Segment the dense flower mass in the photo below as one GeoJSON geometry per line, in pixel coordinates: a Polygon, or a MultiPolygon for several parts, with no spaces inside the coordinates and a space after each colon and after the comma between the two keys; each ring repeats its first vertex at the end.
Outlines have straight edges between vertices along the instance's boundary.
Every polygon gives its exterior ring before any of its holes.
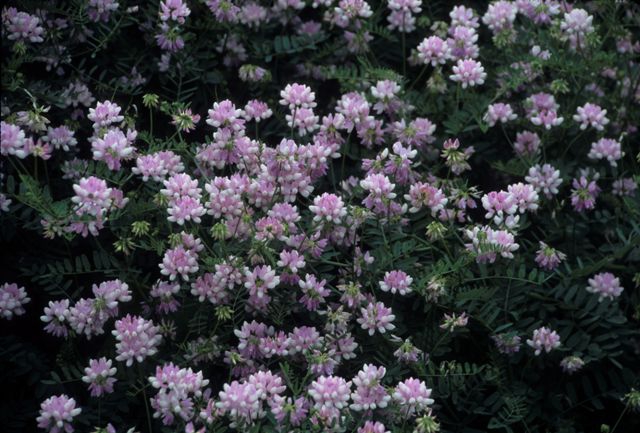
{"type": "Polygon", "coordinates": [[[149,377],[149,382],[153,388],[157,389],[158,391],[155,397],[151,399],[151,405],[155,410],[154,417],[161,418],[164,425],[169,425],[173,424],[176,417],[180,417],[185,421],[189,421],[193,416],[194,406],[192,397],[202,397],[202,389],[210,382],[206,379],[204,379],[201,372],[194,373],[190,368],[186,369],[181,369],[170,363],[162,367],[157,367],[155,376],[149,377]]]}
{"type": "Polygon", "coordinates": [[[339,433],[538,432],[640,431],[637,363],[640,311],[640,165],[640,16],[633,1],[498,0],[461,2],[409,0],[159,0],[155,2],[112,0],[8,2],[2,6],[0,133],[0,316],[6,325],[0,336],[4,387],[17,395],[4,403],[2,432],[100,433],[217,432],[339,433]]]}

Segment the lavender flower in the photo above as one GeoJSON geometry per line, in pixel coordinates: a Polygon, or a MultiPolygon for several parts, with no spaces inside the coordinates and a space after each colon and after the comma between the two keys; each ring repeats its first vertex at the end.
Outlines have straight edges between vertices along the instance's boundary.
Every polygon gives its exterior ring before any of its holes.
{"type": "Polygon", "coordinates": [[[28,297],[24,287],[20,287],[14,283],[4,283],[0,288],[0,317],[10,320],[15,316],[23,315],[26,311],[23,306],[30,302],[31,299],[28,297]]]}
{"type": "Polygon", "coordinates": [[[117,368],[112,367],[112,360],[103,357],[99,359],[89,359],[89,366],[84,369],[85,374],[82,378],[82,381],[89,384],[89,389],[92,396],[99,397],[104,394],[113,392],[113,386],[117,379],[113,377],[117,373],[117,368]]]}
{"type": "Polygon", "coordinates": [[[604,272],[595,275],[588,280],[589,285],[586,289],[588,292],[599,295],[599,302],[606,298],[612,300],[620,296],[624,289],[620,284],[619,278],[608,272],[604,272]]]}
{"type": "Polygon", "coordinates": [[[41,407],[39,415],[36,419],[39,428],[46,430],[49,433],[71,433],[75,430],[72,425],[73,419],[81,413],[81,409],[76,407],[76,401],[64,394],[50,397],[41,403],[41,407]]]}
{"type": "Polygon", "coordinates": [[[535,350],[535,354],[536,356],[540,355],[543,350],[547,353],[554,349],[558,348],[561,344],[560,340],[560,336],[554,331],[546,327],[541,327],[533,331],[532,339],[526,340],[527,344],[535,350]]]}

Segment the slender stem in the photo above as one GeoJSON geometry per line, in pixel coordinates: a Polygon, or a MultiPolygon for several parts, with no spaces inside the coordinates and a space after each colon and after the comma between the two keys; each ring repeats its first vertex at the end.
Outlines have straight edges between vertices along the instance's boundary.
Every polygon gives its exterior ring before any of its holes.
{"type": "Polygon", "coordinates": [[[149,107],[149,115],[150,125],[150,129],[149,133],[152,138],[153,136],[153,111],[151,107],[149,107]]]}
{"type": "Polygon", "coordinates": [[[292,114],[291,127],[290,134],[290,138],[293,139],[294,137],[294,127],[296,119],[297,110],[297,106],[296,106],[292,114]]]}
{"type": "Polygon", "coordinates": [[[424,73],[427,69],[429,65],[430,64],[426,64],[421,70],[419,74],[415,80],[412,83],[407,90],[411,90],[418,82],[421,78],[424,73]]]}
{"type": "MultiPolygon", "coordinates": [[[[402,35],[401,39],[402,43],[402,52],[403,72],[403,76],[406,77],[406,36],[404,31],[401,31],[402,35]]],[[[403,16],[403,30],[404,28],[404,14],[403,16]]]]}
{"type": "Polygon", "coordinates": [[[628,403],[627,404],[621,413],[613,427],[610,433],[614,433],[622,419],[624,415],[628,409],[629,406],[628,403]]]}
{"type": "Polygon", "coordinates": [[[333,160],[332,160],[330,161],[329,162],[329,169],[332,182],[333,190],[335,194],[336,190],[337,192],[336,185],[335,168],[334,167],[333,160]]]}
{"type": "Polygon", "coordinates": [[[345,180],[345,174],[346,156],[350,143],[350,139],[353,129],[349,134],[346,141],[344,145],[344,148],[342,156],[341,167],[341,171],[340,176],[341,176],[340,180],[343,181],[345,180]]]}
{"type": "Polygon", "coordinates": [[[151,417],[148,400],[146,392],[145,380],[145,376],[142,369],[142,367],[139,363],[139,373],[141,378],[142,390],[145,407],[147,421],[148,427],[150,433],[153,432],[153,427],[151,417]]]}
{"type": "Polygon", "coordinates": [[[560,158],[562,160],[564,159],[567,153],[573,144],[584,134],[586,130],[582,130],[567,146],[563,152],[560,158]]]}

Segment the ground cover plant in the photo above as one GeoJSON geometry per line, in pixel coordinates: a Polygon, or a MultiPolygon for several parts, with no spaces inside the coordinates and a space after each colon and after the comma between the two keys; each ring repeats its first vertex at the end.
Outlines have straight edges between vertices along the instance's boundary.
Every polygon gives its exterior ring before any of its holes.
{"type": "Polygon", "coordinates": [[[573,2],[550,0],[481,1],[359,0],[72,0],[4,2],[2,14],[0,185],[0,330],[1,426],[5,432],[355,432],[359,433],[640,432],[640,192],[640,8],[632,1],[573,2]]]}

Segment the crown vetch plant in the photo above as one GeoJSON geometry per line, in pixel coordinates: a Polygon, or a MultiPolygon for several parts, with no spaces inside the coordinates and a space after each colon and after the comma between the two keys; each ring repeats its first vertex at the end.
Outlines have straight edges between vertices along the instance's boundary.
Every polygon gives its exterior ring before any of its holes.
{"type": "Polygon", "coordinates": [[[505,0],[452,2],[411,0],[165,0],[150,2],[121,0],[5,2],[2,11],[2,49],[0,171],[0,299],[2,383],[11,396],[0,409],[3,432],[293,432],[426,433],[635,431],[639,429],[640,273],[640,8],[632,1],[505,0]]]}

